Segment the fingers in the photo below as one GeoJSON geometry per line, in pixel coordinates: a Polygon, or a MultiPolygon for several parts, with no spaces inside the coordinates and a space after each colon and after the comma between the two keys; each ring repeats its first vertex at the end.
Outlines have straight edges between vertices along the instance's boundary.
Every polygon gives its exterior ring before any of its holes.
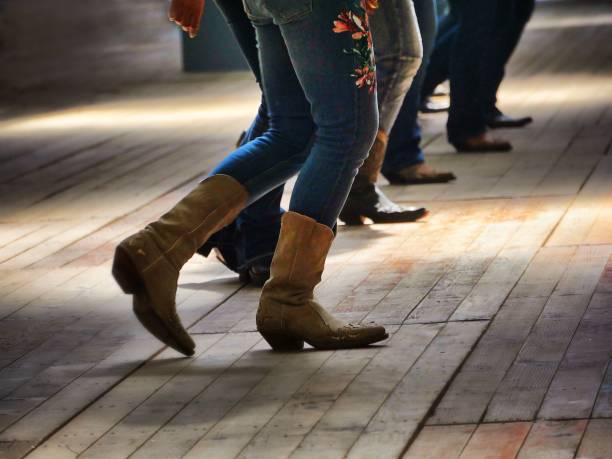
{"type": "Polygon", "coordinates": [[[194,15],[193,11],[187,11],[183,18],[183,21],[181,22],[182,28],[183,31],[189,33],[190,37],[193,38],[191,33],[192,25],[194,22],[194,15]]]}
{"type": "Polygon", "coordinates": [[[168,19],[172,22],[173,22],[177,23],[177,19],[178,19],[181,8],[180,2],[176,0],[174,0],[173,2],[172,0],[168,13],[168,19]]]}
{"type": "Polygon", "coordinates": [[[194,38],[198,34],[201,19],[203,2],[190,3],[186,3],[182,0],[173,0],[168,13],[168,17],[170,21],[176,23],[185,32],[189,34],[190,38],[194,38]]]}

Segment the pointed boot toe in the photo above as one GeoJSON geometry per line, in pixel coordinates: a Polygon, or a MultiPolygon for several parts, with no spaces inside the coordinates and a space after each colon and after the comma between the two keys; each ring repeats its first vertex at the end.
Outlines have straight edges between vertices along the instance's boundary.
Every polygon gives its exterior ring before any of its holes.
{"type": "Polygon", "coordinates": [[[409,207],[398,205],[392,201],[375,185],[370,183],[356,185],[350,192],[344,207],[339,216],[339,219],[348,225],[362,225],[365,218],[369,218],[373,223],[384,224],[403,223],[414,222],[423,218],[428,214],[427,209],[420,207],[409,207]]]}
{"type": "Polygon", "coordinates": [[[166,345],[187,356],[192,356],[195,351],[195,343],[181,325],[179,330],[169,331],[168,323],[161,320],[151,307],[151,302],[145,292],[133,296],[133,311],[136,317],[146,330],[166,345]]]}
{"type": "Polygon", "coordinates": [[[203,181],[174,207],[155,222],[124,240],[117,246],[113,262],[112,273],[117,282],[125,293],[133,295],[133,309],[137,318],[147,330],[165,344],[188,356],[193,355],[195,344],[182,324],[177,313],[175,300],[180,269],[213,234],[231,223],[246,204],[248,192],[241,184],[231,177],[222,175],[214,175],[203,181]]]}
{"type": "Polygon", "coordinates": [[[112,271],[114,277],[124,292],[133,295],[133,310],[138,320],[146,329],[163,343],[188,356],[193,355],[195,344],[181,323],[176,311],[174,298],[176,294],[176,283],[178,279],[178,273],[170,266],[154,243],[148,237],[146,231],[142,231],[121,242],[116,250],[112,271]],[[163,278],[166,282],[160,282],[163,278]]]}

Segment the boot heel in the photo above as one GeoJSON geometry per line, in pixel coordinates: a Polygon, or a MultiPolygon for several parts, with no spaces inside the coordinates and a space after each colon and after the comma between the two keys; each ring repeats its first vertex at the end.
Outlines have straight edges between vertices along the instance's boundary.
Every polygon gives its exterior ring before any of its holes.
{"type": "Polygon", "coordinates": [[[291,351],[299,351],[303,349],[304,343],[302,339],[290,337],[290,336],[279,334],[261,333],[264,338],[272,348],[273,350],[286,352],[291,351]]]}
{"type": "Polygon", "coordinates": [[[352,226],[360,226],[364,224],[364,219],[360,214],[353,211],[347,211],[343,210],[339,215],[339,219],[347,225],[352,226]]]}
{"type": "Polygon", "coordinates": [[[124,293],[129,294],[133,294],[142,289],[142,282],[131,260],[124,250],[119,245],[115,252],[112,269],[112,274],[118,284],[124,293]]]}

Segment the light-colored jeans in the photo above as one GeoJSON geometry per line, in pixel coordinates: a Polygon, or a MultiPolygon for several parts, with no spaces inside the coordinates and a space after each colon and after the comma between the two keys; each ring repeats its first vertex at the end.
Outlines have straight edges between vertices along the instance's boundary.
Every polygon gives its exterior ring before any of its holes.
{"type": "Polygon", "coordinates": [[[423,55],[423,50],[417,18],[412,0],[381,0],[379,9],[372,16],[370,22],[373,37],[376,61],[378,85],[379,127],[389,134],[395,122],[405,97],[411,86],[413,79],[420,67],[423,55]]]}

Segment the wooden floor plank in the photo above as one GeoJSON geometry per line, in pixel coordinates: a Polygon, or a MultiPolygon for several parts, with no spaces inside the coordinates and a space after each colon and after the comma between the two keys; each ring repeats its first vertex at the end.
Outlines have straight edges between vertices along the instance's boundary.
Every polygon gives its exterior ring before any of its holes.
{"type": "Polygon", "coordinates": [[[265,426],[240,453],[239,457],[252,458],[288,457],[304,437],[325,413],[346,388],[380,350],[373,348],[367,348],[356,352],[354,351],[337,352],[314,374],[268,422],[265,426]]]}
{"type": "Polygon", "coordinates": [[[482,424],[478,427],[460,456],[460,459],[514,459],[519,451],[532,426],[530,422],[521,422],[519,423],[482,424]]]}
{"type": "Polygon", "coordinates": [[[427,424],[473,424],[480,421],[498,385],[513,362],[559,280],[564,273],[575,251],[573,247],[542,248],[530,265],[469,357],[436,408],[427,424]]]}
{"type": "Polygon", "coordinates": [[[372,419],[349,452],[348,457],[356,458],[383,457],[396,457],[400,456],[418,429],[423,423],[432,405],[450,381],[456,371],[475,344],[488,323],[480,322],[448,323],[394,390],[372,419]]]}
{"type": "Polygon", "coordinates": [[[301,354],[298,358],[291,359],[276,367],[242,400],[235,406],[208,432],[193,446],[185,456],[187,458],[213,457],[218,458],[234,458],[282,407],[307,380],[331,357],[332,353],[328,351],[316,351],[301,354]]]}
{"type": "Polygon", "coordinates": [[[539,421],[535,423],[531,429],[519,454],[516,459],[573,459],[575,455],[587,425],[588,420],[573,420],[569,421],[539,421]]]}
{"type": "Polygon", "coordinates": [[[127,343],[119,350],[98,364],[83,377],[71,384],[53,398],[34,410],[27,416],[0,433],[0,453],[6,453],[8,459],[15,457],[22,457],[50,434],[69,420],[85,406],[93,401],[101,394],[112,387],[122,378],[123,374],[134,370],[155,354],[159,348],[152,338],[134,340],[127,343]]]}
{"type": "Polygon", "coordinates": [[[391,338],[388,345],[381,350],[338,398],[311,431],[307,433],[291,456],[297,458],[322,457],[345,457],[347,453],[369,421],[385,401],[387,394],[395,388],[431,341],[436,337],[442,328],[439,323],[429,325],[412,325],[402,326],[391,338]]]}
{"type": "MultiPolygon", "coordinates": [[[[71,432],[68,436],[73,444],[64,447],[74,451],[77,444],[82,457],[127,457],[133,452],[171,418],[217,378],[223,372],[230,368],[232,364],[261,339],[256,333],[230,335],[198,335],[198,350],[205,351],[191,362],[186,362],[172,378],[163,381],[148,394],[139,388],[142,383],[142,376],[136,374],[128,378],[101,399],[87,411],[81,414],[77,422],[73,422],[64,429],[71,432]],[[99,407],[106,407],[105,416],[101,416],[99,407]],[[113,426],[109,421],[114,420],[121,420],[113,426]],[[100,418],[108,420],[106,425],[100,422],[100,418]],[[138,394],[138,399],[133,395],[134,387],[138,394]],[[92,425],[96,425],[96,430],[92,432],[92,425]],[[131,392],[124,385],[133,388],[131,392]],[[143,400],[143,395],[150,396],[143,400]]],[[[159,359],[151,364],[165,366],[170,362],[159,359]]],[[[156,371],[162,376],[168,375],[169,371],[156,371]]]]}
{"type": "Polygon", "coordinates": [[[402,457],[404,459],[458,459],[473,433],[477,427],[476,425],[454,425],[452,426],[427,426],[420,431],[418,436],[407,451],[402,457]]]}
{"type": "Polygon", "coordinates": [[[544,203],[543,207],[533,215],[529,215],[506,245],[498,254],[470,293],[459,306],[452,316],[450,320],[490,319],[498,310],[521,276],[538,250],[562,215],[565,205],[566,199],[553,199],[544,203]]]}
{"type": "Polygon", "coordinates": [[[606,459],[612,457],[612,435],[609,434],[612,430],[612,419],[594,419],[589,421],[585,434],[575,459],[606,459]]]}
{"type": "MultiPolygon", "coordinates": [[[[180,316],[198,343],[195,359],[181,359],[148,336],[132,315],[130,298],[120,292],[109,273],[115,243],[167,210],[230,150],[240,126],[247,126],[258,103],[259,89],[247,74],[180,78],[170,83],[136,86],[73,108],[0,119],[0,457],[58,458],[82,456],[123,458],[226,457],[513,457],[526,458],[573,457],[608,457],[612,391],[609,305],[612,292],[611,83],[612,57],[609,4],[590,2],[541,2],[510,65],[499,95],[499,106],[510,115],[533,114],[531,126],[499,133],[515,146],[511,153],[459,155],[445,139],[445,115],[423,115],[423,143],[430,166],[455,172],[459,179],[450,183],[402,187],[379,184],[397,202],[428,207],[431,214],[415,224],[340,226],[317,296],[325,307],[344,320],[384,322],[393,336],[383,345],[360,350],[274,354],[254,330],[259,289],[244,286],[214,259],[193,258],[181,273],[177,298],[180,316]]],[[[283,201],[287,206],[294,180],[287,185],[283,201]]]]}
{"type": "Polygon", "coordinates": [[[208,387],[164,425],[135,452],[133,458],[155,458],[182,457],[213,427],[219,422],[266,377],[276,367],[289,361],[294,356],[287,354],[270,352],[267,343],[260,341],[252,350],[240,359],[227,371],[222,374],[208,387]]]}
{"type": "Polygon", "coordinates": [[[606,199],[610,194],[609,178],[612,173],[612,155],[603,156],[596,169],[578,195],[576,199],[548,241],[546,245],[576,245],[586,243],[593,226],[602,212],[609,214],[609,204],[606,199]]]}
{"type": "Polygon", "coordinates": [[[579,248],[569,268],[555,289],[530,335],[525,342],[516,360],[502,381],[487,410],[485,420],[489,422],[521,420],[533,420],[536,414],[578,325],[587,307],[609,255],[605,246],[579,248]]]}
{"type": "Polygon", "coordinates": [[[586,418],[590,417],[599,390],[605,375],[609,359],[612,353],[612,295],[595,294],[592,299],[561,364],[548,390],[538,417],[546,419],[565,419],[586,418]]]}

